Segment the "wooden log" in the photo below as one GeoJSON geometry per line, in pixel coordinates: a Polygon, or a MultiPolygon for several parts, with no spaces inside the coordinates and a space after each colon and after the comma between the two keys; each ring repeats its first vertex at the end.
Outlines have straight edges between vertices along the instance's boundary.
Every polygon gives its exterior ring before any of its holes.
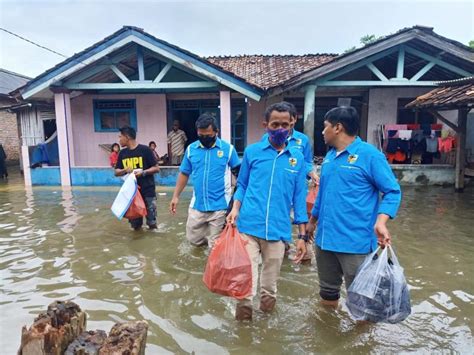
{"type": "Polygon", "coordinates": [[[43,313],[36,317],[33,324],[28,330],[25,325],[22,329],[21,344],[17,354],[21,355],[58,355],[63,354],[70,343],[86,329],[86,315],[76,303],[57,301],[49,305],[46,313],[43,313]]]}
{"type": "Polygon", "coordinates": [[[107,336],[106,332],[102,330],[98,330],[94,331],[88,331],[84,332],[75,340],[69,345],[64,355],[99,355],[99,350],[104,344],[106,340],[107,336]]]}
{"type": "Polygon", "coordinates": [[[148,323],[145,321],[134,321],[132,322],[118,323],[113,326],[104,345],[99,352],[100,355],[118,355],[122,354],[131,355],[144,355],[145,351],[147,333],[148,329],[148,323]]]}

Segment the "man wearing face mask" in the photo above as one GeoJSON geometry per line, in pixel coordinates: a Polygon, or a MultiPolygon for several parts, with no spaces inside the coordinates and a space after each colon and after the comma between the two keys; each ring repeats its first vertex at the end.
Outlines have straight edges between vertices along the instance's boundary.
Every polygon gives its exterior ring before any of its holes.
{"type": "Polygon", "coordinates": [[[228,223],[237,224],[238,229],[247,242],[246,246],[252,265],[252,296],[239,301],[236,308],[236,320],[252,320],[252,301],[257,292],[259,260],[261,255],[263,264],[260,276],[260,309],[265,312],[270,312],[275,308],[277,292],[277,283],[284,255],[285,243],[291,240],[291,227],[290,210],[294,208],[294,217],[293,224],[298,225],[299,232],[295,262],[300,262],[306,251],[305,244],[308,240],[305,225],[308,220],[306,209],[306,169],[304,157],[299,150],[289,146],[287,141],[291,123],[290,108],[284,103],[277,103],[266,108],[264,125],[268,134],[268,139],[254,144],[246,148],[238,179],[233,208],[227,218],[228,223]]]}
{"type": "Polygon", "coordinates": [[[225,224],[225,216],[232,192],[231,179],[231,170],[240,166],[240,160],[237,153],[232,145],[218,138],[218,130],[215,118],[210,113],[203,113],[196,122],[198,140],[190,144],[186,150],[184,155],[170,207],[170,213],[175,214],[181,193],[187,184],[191,175],[194,187],[193,197],[189,206],[186,230],[186,236],[190,243],[197,246],[208,244],[211,249],[225,224]]]}

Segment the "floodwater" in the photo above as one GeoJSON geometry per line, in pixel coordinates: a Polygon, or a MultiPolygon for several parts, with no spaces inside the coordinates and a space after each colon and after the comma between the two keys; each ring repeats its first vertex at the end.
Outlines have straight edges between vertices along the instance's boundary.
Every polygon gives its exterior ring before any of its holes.
{"type": "Polygon", "coordinates": [[[147,319],[149,326],[147,354],[193,353],[200,354],[276,354],[415,352],[446,352],[473,353],[474,281],[474,189],[469,187],[464,194],[454,194],[452,188],[431,187],[405,188],[402,207],[398,219],[390,224],[396,250],[410,286],[413,312],[409,318],[400,324],[355,325],[344,306],[335,313],[318,306],[318,278],[315,269],[309,266],[295,267],[287,259],[283,264],[276,312],[267,317],[258,313],[252,324],[240,324],[233,320],[234,302],[210,293],[201,282],[206,255],[204,250],[192,247],[185,240],[185,221],[190,192],[185,191],[178,215],[171,217],[166,210],[173,190],[160,187],[158,199],[159,231],[132,232],[125,221],[120,222],[113,217],[109,209],[117,190],[101,188],[76,188],[70,191],[40,186],[26,192],[18,175],[6,183],[0,182],[0,354],[14,354],[18,348],[22,326],[31,324],[35,315],[44,310],[54,300],[73,300],[88,312],[88,328],[109,330],[116,321],[147,319]]]}

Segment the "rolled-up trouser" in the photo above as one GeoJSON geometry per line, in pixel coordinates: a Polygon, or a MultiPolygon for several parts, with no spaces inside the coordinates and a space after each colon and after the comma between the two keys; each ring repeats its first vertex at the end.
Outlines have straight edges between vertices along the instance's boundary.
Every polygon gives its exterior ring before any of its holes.
{"type": "Polygon", "coordinates": [[[317,267],[320,284],[320,295],[322,299],[329,301],[337,301],[340,297],[340,291],[343,280],[343,278],[347,289],[348,289],[355,277],[359,267],[363,262],[367,254],[349,254],[323,250],[318,246],[316,246],[316,255],[317,267]]]}
{"type": "Polygon", "coordinates": [[[222,231],[225,223],[226,210],[222,210],[210,212],[201,212],[193,208],[189,208],[186,229],[186,236],[190,243],[197,246],[208,244],[211,249],[222,231]]]}
{"type": "MultiPolygon", "coordinates": [[[[156,220],[156,205],[157,201],[156,197],[143,197],[147,211],[146,219],[146,223],[149,227],[150,226],[156,225],[157,221],[156,220]]],[[[143,224],[143,218],[139,218],[137,219],[133,219],[129,220],[129,221],[131,225],[134,229],[141,227],[143,224]]]]}
{"type": "Polygon", "coordinates": [[[252,266],[252,294],[248,297],[239,301],[239,305],[252,306],[252,301],[257,293],[259,260],[260,253],[262,257],[262,269],[260,275],[260,296],[262,297],[267,296],[276,299],[277,293],[277,281],[280,274],[280,270],[284,256],[285,244],[281,241],[269,241],[242,233],[241,235],[244,240],[247,241],[246,248],[250,258],[252,266]]]}

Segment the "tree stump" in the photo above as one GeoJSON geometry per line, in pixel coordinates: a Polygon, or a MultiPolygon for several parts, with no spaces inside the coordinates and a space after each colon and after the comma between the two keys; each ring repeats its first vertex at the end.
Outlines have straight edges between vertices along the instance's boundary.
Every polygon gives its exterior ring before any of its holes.
{"type": "Polygon", "coordinates": [[[63,354],[69,344],[85,330],[86,326],[86,315],[76,303],[57,301],[49,305],[46,313],[42,313],[35,319],[33,324],[28,330],[25,325],[22,329],[21,344],[17,355],[41,355],[45,354],[58,355],[63,354]]]}
{"type": "Polygon", "coordinates": [[[145,321],[134,321],[132,322],[118,323],[113,326],[104,345],[99,352],[100,355],[144,355],[145,351],[147,333],[148,329],[148,323],[145,321]]]}
{"type": "Polygon", "coordinates": [[[99,355],[99,350],[104,344],[106,340],[107,336],[106,332],[102,330],[98,330],[94,331],[88,331],[84,332],[75,340],[69,345],[64,355],[99,355]]]}

